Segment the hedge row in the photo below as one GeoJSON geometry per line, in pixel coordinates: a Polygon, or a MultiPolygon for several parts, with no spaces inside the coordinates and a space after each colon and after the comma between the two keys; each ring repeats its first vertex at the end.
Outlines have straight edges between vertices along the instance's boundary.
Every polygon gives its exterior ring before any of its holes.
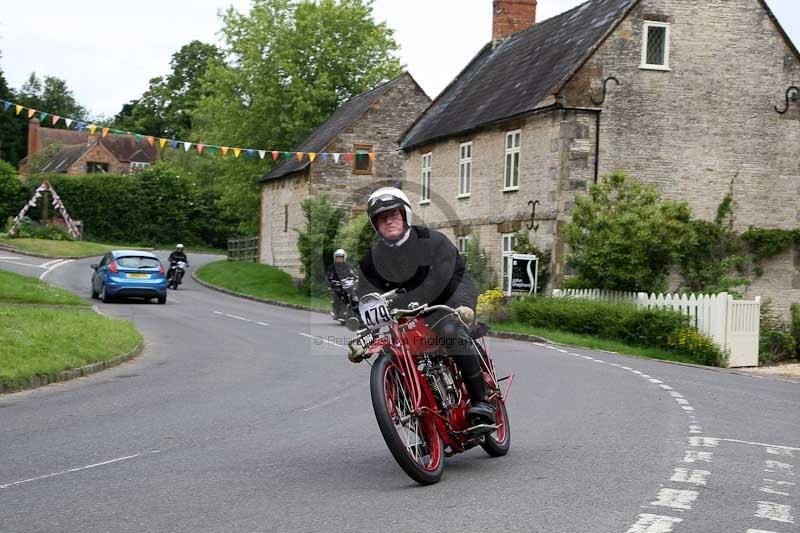
{"type": "MultiPolygon", "coordinates": [[[[221,219],[212,191],[198,187],[168,167],[157,165],[133,176],[90,174],[82,176],[52,175],[44,177],[40,176],[25,183],[27,198],[43,179],[47,178],[62,199],[71,217],[84,223],[84,239],[99,242],[121,242],[145,245],[174,242],[224,246],[231,226],[221,219]]],[[[42,209],[36,208],[31,215],[34,219],[39,218],[42,209]]]]}
{"type": "Polygon", "coordinates": [[[638,309],[632,305],[573,299],[532,297],[518,300],[511,304],[511,313],[514,321],[534,327],[559,330],[578,334],[594,336],[640,346],[661,348],[692,357],[699,364],[725,366],[725,356],[714,343],[691,328],[687,317],[675,311],[660,309],[638,309]]]}

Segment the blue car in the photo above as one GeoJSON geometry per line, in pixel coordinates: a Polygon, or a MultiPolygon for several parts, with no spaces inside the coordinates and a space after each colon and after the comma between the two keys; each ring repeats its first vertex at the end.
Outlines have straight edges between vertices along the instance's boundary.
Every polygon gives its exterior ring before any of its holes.
{"type": "Polygon", "coordinates": [[[118,297],[137,297],[149,300],[156,298],[159,304],[165,304],[167,297],[167,283],[165,269],[157,257],[151,253],[142,251],[113,251],[104,255],[100,263],[91,265],[93,270],[91,294],[93,298],[98,298],[107,303],[118,297]]]}

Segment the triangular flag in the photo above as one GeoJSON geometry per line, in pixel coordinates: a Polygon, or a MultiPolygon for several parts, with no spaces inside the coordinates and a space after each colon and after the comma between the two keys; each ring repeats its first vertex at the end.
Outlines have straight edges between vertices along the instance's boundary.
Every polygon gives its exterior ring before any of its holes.
{"type": "Polygon", "coordinates": [[[171,148],[176,149],[178,148],[179,142],[175,140],[170,140],[170,142],[169,143],[171,148]]]}
{"type": "Polygon", "coordinates": [[[238,158],[241,152],[241,149],[239,148],[235,148],[233,149],[234,153],[234,155],[237,159],[238,158]]]}
{"type": "Polygon", "coordinates": [[[266,152],[265,150],[259,150],[258,152],[261,160],[262,159],[263,160],[265,158],[266,152]]]}
{"type": "Polygon", "coordinates": [[[279,156],[279,152],[277,151],[272,151],[272,157],[274,161],[278,161],[277,160],[279,156]]]}
{"type": "Polygon", "coordinates": [[[19,105],[15,105],[16,110],[15,114],[18,115],[20,114],[23,109],[23,106],[19,105]]]}
{"type": "Polygon", "coordinates": [[[328,159],[329,154],[327,153],[320,153],[322,161],[327,161],[328,159]]]}
{"type": "Polygon", "coordinates": [[[2,110],[6,111],[10,108],[12,104],[9,102],[4,102],[4,109],[2,110]]]}
{"type": "Polygon", "coordinates": [[[53,115],[51,121],[52,121],[52,125],[56,125],[59,121],[62,118],[56,115],[53,115]]]}
{"type": "Polygon", "coordinates": [[[73,123],[73,119],[67,118],[65,118],[65,123],[68,128],[71,127],[72,123],[73,123]]]}
{"type": "Polygon", "coordinates": [[[49,114],[50,113],[44,112],[40,112],[40,121],[44,122],[46,118],[49,114]]]}
{"type": "Polygon", "coordinates": [[[340,156],[342,154],[338,153],[333,153],[334,160],[337,164],[339,162],[340,156]]]}
{"type": "Polygon", "coordinates": [[[154,146],[155,140],[156,139],[152,136],[147,136],[146,139],[148,143],[150,146],[154,146]]]}
{"type": "Polygon", "coordinates": [[[202,153],[203,149],[206,146],[203,144],[197,144],[196,147],[198,154],[202,153]]]}
{"type": "Polygon", "coordinates": [[[226,146],[221,147],[221,149],[223,156],[227,156],[227,154],[230,148],[226,146]]]}
{"type": "Polygon", "coordinates": [[[140,144],[142,139],[142,136],[139,134],[135,134],[135,142],[138,144],[140,144]]]}
{"type": "Polygon", "coordinates": [[[370,162],[371,161],[375,161],[377,156],[378,155],[374,152],[370,152],[369,155],[370,162]]]}
{"type": "Polygon", "coordinates": [[[291,159],[292,155],[292,153],[290,152],[284,152],[284,156],[287,161],[291,159]]]}
{"type": "Polygon", "coordinates": [[[121,136],[122,132],[118,130],[113,130],[112,133],[115,139],[119,138],[121,136]]]}
{"type": "Polygon", "coordinates": [[[344,157],[347,162],[348,160],[348,162],[353,160],[353,154],[352,152],[348,152],[344,154],[344,157]]]}
{"type": "Polygon", "coordinates": [[[108,127],[104,127],[103,129],[102,127],[102,137],[106,137],[110,130],[108,127]]]}
{"type": "Polygon", "coordinates": [[[217,147],[214,146],[210,146],[207,148],[207,152],[212,156],[216,155],[217,147]]]}
{"type": "Polygon", "coordinates": [[[80,131],[86,129],[86,125],[85,123],[81,121],[77,121],[76,126],[76,128],[80,131]]]}
{"type": "Polygon", "coordinates": [[[91,134],[94,134],[97,127],[95,124],[91,124],[88,126],[88,130],[89,128],[91,134]]]}
{"type": "Polygon", "coordinates": [[[295,156],[298,161],[302,161],[303,158],[305,154],[303,153],[305,152],[297,152],[296,151],[295,156]]]}
{"type": "Polygon", "coordinates": [[[254,153],[255,152],[251,149],[247,149],[245,152],[246,157],[251,158],[253,157],[254,153]]]}
{"type": "Polygon", "coordinates": [[[187,151],[190,149],[192,143],[190,142],[185,142],[183,143],[184,147],[184,150],[187,151]]]}
{"type": "Polygon", "coordinates": [[[29,107],[28,116],[29,119],[33,117],[37,110],[30,108],[29,107]]]}
{"type": "Polygon", "coordinates": [[[315,159],[317,154],[313,152],[310,152],[308,155],[310,161],[313,162],[315,159]]]}
{"type": "Polygon", "coordinates": [[[165,146],[167,142],[167,139],[161,138],[160,137],[159,142],[160,147],[162,150],[165,146]]]}

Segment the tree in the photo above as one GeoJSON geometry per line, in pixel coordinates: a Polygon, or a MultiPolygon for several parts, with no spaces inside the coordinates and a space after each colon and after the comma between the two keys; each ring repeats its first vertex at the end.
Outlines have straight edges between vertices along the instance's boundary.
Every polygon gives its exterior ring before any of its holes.
{"type": "Polygon", "coordinates": [[[372,226],[366,213],[363,213],[352,219],[346,224],[342,226],[338,234],[338,247],[342,248],[348,253],[348,261],[353,264],[358,264],[361,258],[365,256],[369,251],[374,243],[378,240],[378,235],[372,226]]]}
{"type": "MultiPolygon", "coordinates": [[[[0,113],[0,159],[10,163],[16,166],[22,157],[24,140],[20,138],[18,122],[12,113],[8,112],[0,113]]],[[[0,71],[0,99],[7,101],[14,101],[15,96],[12,90],[8,86],[1,68],[0,71]]]]}
{"type": "Polygon", "coordinates": [[[662,201],[653,185],[646,185],[619,172],[615,172],[590,188],[588,195],[576,197],[576,206],[566,232],[571,251],[568,261],[577,268],[580,277],[596,288],[632,291],[663,291],[666,287],[666,280],[670,269],[680,258],[691,233],[687,227],[691,214],[687,202],[662,201]]]}
{"type": "Polygon", "coordinates": [[[494,271],[491,267],[488,255],[486,251],[481,245],[478,233],[474,232],[468,241],[464,259],[466,271],[472,279],[481,293],[498,286],[494,271]]]}
{"type": "Polygon", "coordinates": [[[192,115],[203,94],[202,83],[210,63],[222,61],[222,52],[214,45],[195,40],[180,48],[172,57],[170,65],[171,71],[167,76],[152,78],[148,89],[140,98],[126,103],[114,119],[115,128],[160,137],[179,139],[189,138],[192,127],[192,115]]]}
{"type": "Polygon", "coordinates": [[[326,271],[332,262],[332,256],[340,223],[345,214],[343,209],[335,206],[331,198],[325,194],[314,197],[308,198],[301,203],[307,221],[305,230],[298,230],[298,248],[301,259],[301,269],[305,277],[304,288],[309,294],[325,294],[327,285],[326,278],[326,271]]]}
{"type": "Polygon", "coordinates": [[[29,198],[31,191],[19,178],[16,169],[9,163],[5,161],[0,161],[0,229],[6,224],[8,218],[16,215],[30,198],[29,198]]]}

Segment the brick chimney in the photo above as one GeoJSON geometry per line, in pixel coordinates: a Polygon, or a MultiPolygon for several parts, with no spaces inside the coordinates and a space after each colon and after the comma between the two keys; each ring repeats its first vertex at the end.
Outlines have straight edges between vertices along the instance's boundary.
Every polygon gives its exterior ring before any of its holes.
{"type": "Polygon", "coordinates": [[[537,0],[493,0],[493,11],[492,40],[497,41],[502,40],[515,33],[526,29],[535,24],[536,18],[536,14],[537,0]]]}
{"type": "Polygon", "coordinates": [[[42,150],[43,146],[40,134],[40,122],[38,118],[33,118],[29,120],[28,129],[28,148],[27,155],[30,156],[42,150]]]}

